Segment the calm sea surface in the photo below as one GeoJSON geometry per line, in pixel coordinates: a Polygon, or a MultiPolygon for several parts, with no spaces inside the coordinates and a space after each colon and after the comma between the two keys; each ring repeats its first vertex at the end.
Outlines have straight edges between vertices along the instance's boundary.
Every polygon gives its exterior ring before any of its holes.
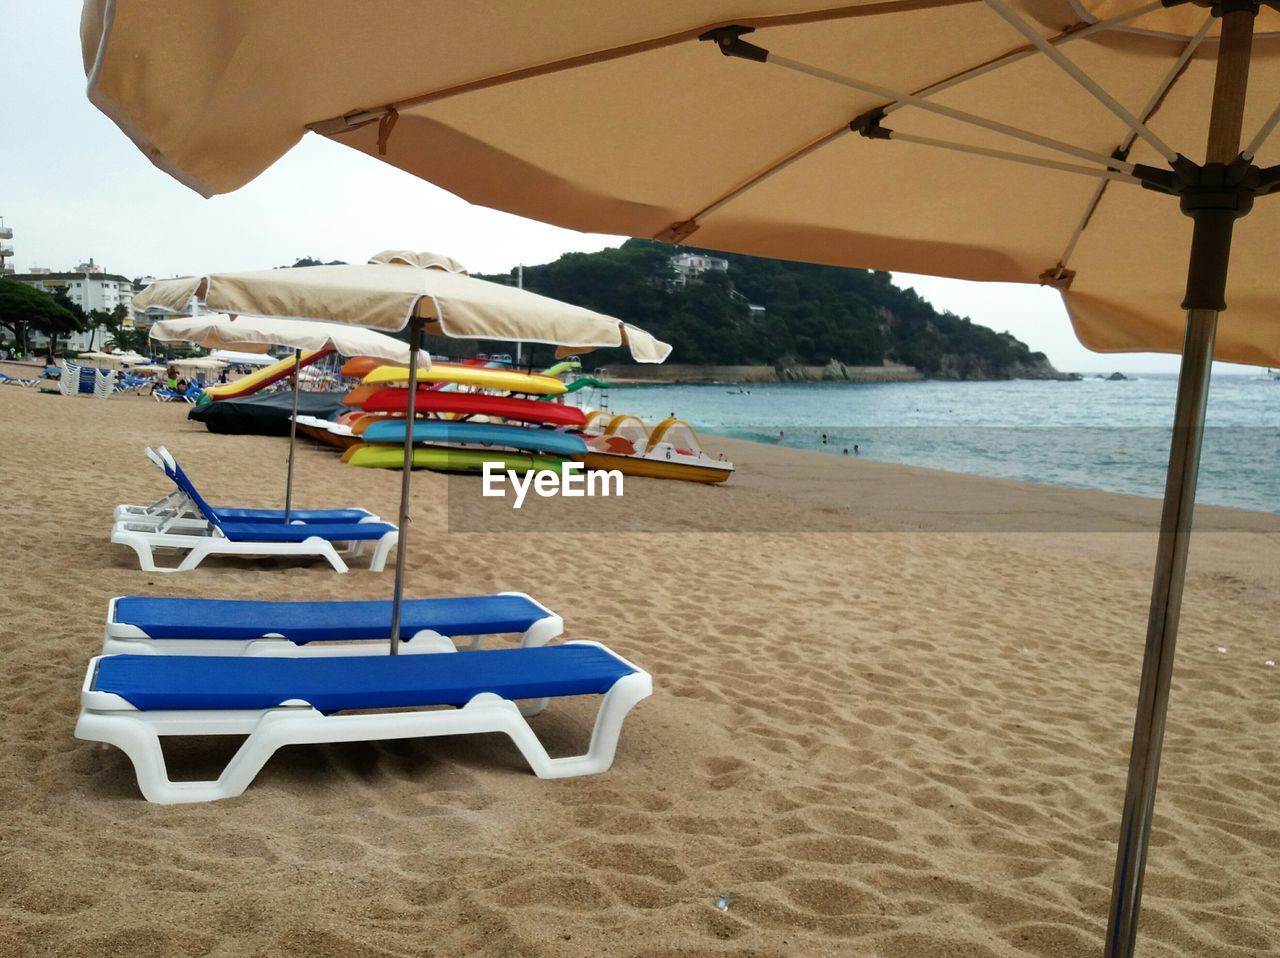
{"type": "MultiPolygon", "coordinates": [[[[1026,381],[969,383],[935,382],[874,384],[782,384],[739,387],[726,385],[610,387],[608,408],[656,421],[674,412],[700,431],[843,455],[844,450],[874,459],[981,475],[1153,496],[1162,495],[1176,388],[1175,375],[1144,375],[1123,383],[1090,379],[1076,383],[1026,381]]],[[[1280,381],[1245,375],[1215,375],[1209,401],[1198,501],[1280,513],[1280,381]]]]}

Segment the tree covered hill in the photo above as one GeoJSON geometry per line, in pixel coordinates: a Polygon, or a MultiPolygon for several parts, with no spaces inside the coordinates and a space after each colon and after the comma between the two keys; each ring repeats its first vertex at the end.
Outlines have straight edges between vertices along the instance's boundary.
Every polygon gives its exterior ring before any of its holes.
{"type": "MultiPolygon", "coordinates": [[[[1045,357],[1007,333],[999,333],[952,313],[940,313],[913,291],[893,287],[888,273],[781,261],[686,247],[678,250],[718,257],[729,261],[728,273],[708,272],[686,286],[674,285],[671,258],[678,248],[653,241],[633,239],[616,248],[594,253],[570,253],[549,264],[524,267],[524,288],[623,318],[673,344],[673,362],[715,365],[824,365],[833,360],[849,365],[878,365],[886,360],[914,366],[929,377],[958,379],[1047,378],[1058,375],[1045,357]]],[[[482,278],[514,283],[513,274],[482,278]]]]}

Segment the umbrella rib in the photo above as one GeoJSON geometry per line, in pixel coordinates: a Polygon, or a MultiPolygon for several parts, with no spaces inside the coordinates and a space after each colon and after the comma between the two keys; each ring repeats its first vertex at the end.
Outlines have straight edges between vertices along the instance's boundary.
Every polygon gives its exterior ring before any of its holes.
{"type": "MultiPolygon", "coordinates": [[[[849,126],[842,126],[797,149],[744,181],[686,219],[659,233],[656,238],[668,242],[679,242],[696,231],[700,219],[715,212],[729,202],[849,131],[849,126]]],[[[1028,45],[1000,55],[979,65],[912,92],[911,97],[927,97],[1031,56],[1036,52],[1035,46],[1028,45]]],[[[1144,5],[1102,21],[1068,28],[1048,42],[1056,44],[1065,43],[1108,29],[1141,15],[1163,7],[1163,0],[1154,0],[1144,5]]],[[[1098,176],[1108,177],[1105,172],[1064,164],[1054,165],[1053,161],[1043,161],[1040,165],[1098,176]]],[[[881,109],[885,115],[909,104],[901,100],[891,98],[881,109]]],[[[987,154],[1013,160],[1023,159],[1020,155],[990,150],[987,154]]],[[[933,141],[932,145],[944,146],[943,141],[933,141]]],[[[906,139],[903,135],[894,133],[897,138],[906,139]]]]}
{"type": "Polygon", "coordinates": [[[893,131],[889,131],[888,139],[908,143],[941,148],[964,153],[1021,163],[1048,169],[1099,177],[1107,181],[1113,180],[1141,185],[1141,180],[1131,174],[1111,169],[1100,170],[1092,167],[1052,160],[1016,153],[893,131]]]}
{"type": "MultiPolygon", "coordinates": [[[[1164,79],[1149,99],[1140,113],[1144,123],[1149,122],[1179,78],[1183,75],[1192,55],[1208,34],[1216,19],[1210,13],[1200,29],[1187,44],[1164,79]]],[[[1057,277],[1061,278],[1084,231],[1088,226],[1106,190],[1108,183],[1104,181],[1099,183],[1078,224],[1071,235],[1057,266],[1057,277]]],[[[1137,136],[1131,130],[1116,153],[1127,156],[1137,136]]]]}
{"type": "Polygon", "coordinates": [[[770,53],[766,62],[893,101],[1011,137],[1128,173],[1133,173],[1133,165],[1106,155],[997,121],[929,101],[923,96],[897,91],[770,53]]]}
{"type": "Polygon", "coordinates": [[[1045,39],[1031,26],[1001,0],[984,0],[990,8],[1037,47],[1048,58],[1130,128],[1135,133],[1146,141],[1172,164],[1179,155],[1122,105],[1090,78],[1075,64],[1045,39]]]}
{"type": "Polygon", "coordinates": [[[760,29],[773,27],[809,24],[971,4],[979,0],[887,0],[878,3],[854,4],[802,13],[723,21],[620,46],[573,56],[462,83],[406,98],[375,109],[360,109],[307,124],[307,128],[323,135],[335,135],[379,120],[393,111],[398,112],[452,97],[577,68],[624,58],[676,45],[699,37],[710,30],[736,23],[745,23],[760,29]]]}
{"type": "MultiPolygon", "coordinates": [[[[976,66],[913,92],[915,96],[931,96],[1032,56],[1037,52],[1037,48],[1030,44],[1007,52],[976,66]]],[[[1163,0],[1153,1],[1105,20],[1069,27],[1046,42],[1058,46],[1107,30],[1144,14],[1163,8],[1163,0]]],[[[906,105],[892,101],[881,108],[886,115],[906,105]]]]}
{"type": "Polygon", "coordinates": [[[1257,152],[1280,123],[1280,102],[1262,126],[1258,132],[1241,153],[1248,160],[1252,161],[1257,152]]]}

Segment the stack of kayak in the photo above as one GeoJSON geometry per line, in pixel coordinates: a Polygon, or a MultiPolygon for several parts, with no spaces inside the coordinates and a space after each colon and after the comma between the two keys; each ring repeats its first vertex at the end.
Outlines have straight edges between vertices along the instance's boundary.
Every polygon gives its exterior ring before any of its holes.
{"type": "Polygon", "coordinates": [[[487,462],[511,471],[559,470],[568,458],[585,456],[588,445],[577,432],[586,423],[583,410],[554,401],[568,391],[564,383],[553,375],[517,372],[500,366],[439,363],[418,371],[414,404],[418,418],[410,425],[406,419],[410,385],[407,367],[383,365],[370,369],[343,402],[359,412],[347,424],[354,441],[343,454],[344,461],[356,466],[376,468],[403,468],[405,429],[412,428],[412,462],[415,467],[455,472],[479,472],[487,462]]]}
{"type": "Polygon", "coordinates": [[[540,374],[513,371],[507,362],[483,359],[457,363],[438,363],[417,372],[414,423],[406,421],[410,385],[408,368],[364,357],[347,361],[340,373],[356,383],[342,401],[347,410],[334,421],[298,416],[299,431],[343,451],[343,460],[359,467],[402,469],[406,428],[412,428],[412,466],[450,472],[481,472],[487,463],[509,471],[560,471],[568,460],[582,463],[590,470],[615,470],[629,476],[713,483],[725,482],[734,472],[733,463],[706,454],[689,424],[673,417],[650,427],[635,415],[585,411],[563,401],[582,384],[603,388],[606,384],[583,376],[567,384],[557,376],[577,369],[577,361],[562,362],[540,374]]]}

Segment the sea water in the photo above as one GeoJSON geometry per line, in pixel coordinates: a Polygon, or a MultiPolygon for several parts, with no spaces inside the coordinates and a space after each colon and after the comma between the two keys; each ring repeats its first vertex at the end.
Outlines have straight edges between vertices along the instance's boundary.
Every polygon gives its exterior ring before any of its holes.
{"type": "MultiPolygon", "coordinates": [[[[765,384],[745,385],[613,386],[606,392],[609,409],[635,414],[652,423],[674,413],[703,432],[843,455],[858,455],[874,459],[973,474],[1158,497],[1163,493],[1177,382],[1176,376],[1144,374],[1120,382],[1089,378],[1079,382],[1055,381],[765,384]]],[[[1262,375],[1220,375],[1212,379],[1197,501],[1280,513],[1280,381],[1262,375]]]]}

